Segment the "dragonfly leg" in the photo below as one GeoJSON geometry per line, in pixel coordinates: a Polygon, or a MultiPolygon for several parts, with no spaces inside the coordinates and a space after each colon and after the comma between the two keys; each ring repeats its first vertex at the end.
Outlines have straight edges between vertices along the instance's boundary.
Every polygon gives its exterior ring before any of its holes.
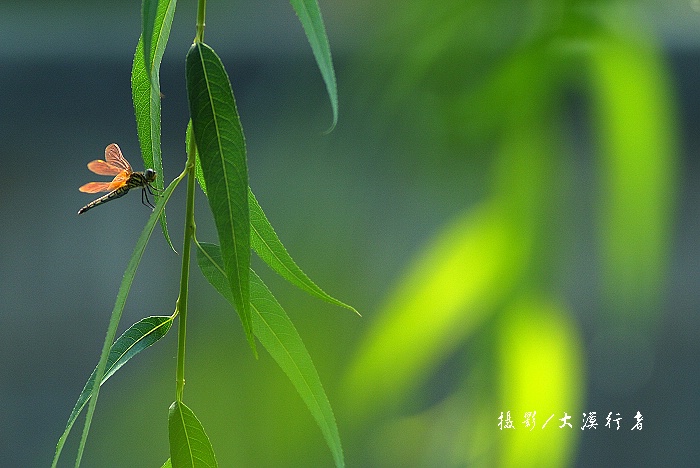
{"type": "Polygon", "coordinates": [[[151,195],[157,194],[161,193],[163,190],[157,188],[149,184],[146,186],[148,189],[148,191],[151,195]]]}
{"type": "MultiPolygon", "coordinates": [[[[143,204],[152,208],[153,209],[155,209],[155,207],[151,202],[148,197],[148,195],[146,187],[149,187],[147,186],[146,186],[142,188],[142,204],[143,204]]],[[[153,195],[152,192],[151,195],[153,195]]]]}

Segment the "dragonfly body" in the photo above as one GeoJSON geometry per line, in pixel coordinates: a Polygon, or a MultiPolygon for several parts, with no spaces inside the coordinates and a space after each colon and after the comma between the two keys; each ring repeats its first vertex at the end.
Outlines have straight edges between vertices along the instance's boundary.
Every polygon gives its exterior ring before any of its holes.
{"type": "Polygon", "coordinates": [[[149,192],[152,196],[155,189],[151,184],[156,178],[156,172],[152,169],[147,169],[143,172],[134,172],[128,162],[123,156],[118,146],[113,143],[108,146],[105,151],[105,160],[96,160],[89,163],[88,168],[93,172],[100,175],[115,175],[114,179],[110,182],[90,182],[80,187],[80,191],[89,193],[108,192],[107,194],[89,203],[79,210],[79,215],[92,208],[123,196],[134,188],[142,187],[142,203],[153,208],[148,196],[149,192]]]}

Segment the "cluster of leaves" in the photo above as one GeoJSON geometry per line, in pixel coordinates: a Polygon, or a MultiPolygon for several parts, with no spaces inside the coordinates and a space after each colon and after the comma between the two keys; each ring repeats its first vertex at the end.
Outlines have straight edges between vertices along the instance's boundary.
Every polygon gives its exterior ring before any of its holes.
{"type": "MultiPolygon", "coordinates": [[[[53,462],[56,467],[64,444],[79,414],[88,405],[86,420],[76,460],[79,466],[101,385],[134,356],[165,336],[178,314],[180,330],[178,376],[184,373],[184,334],[186,318],[190,247],[195,245],[197,262],[202,274],[237,311],[253,352],[257,355],[255,336],[288,376],[317,422],[332,453],[336,466],[344,466],[342,448],[333,412],[310,356],[291,321],[265,284],[250,267],[251,247],[277,273],[303,290],[330,303],[355,310],[325,293],[299,268],[283,246],[248,185],[245,142],[230,82],[222,62],[213,49],[203,42],[205,1],[200,0],[195,41],[186,56],[186,78],[191,120],[186,133],[188,160],[183,172],[164,188],[162,176],[155,181],[160,194],[155,208],[139,238],[124,275],[111,317],[100,361],[87,382],[70,415],[64,432],[58,442],[53,462]],[[156,223],[160,221],[164,236],[171,246],[165,215],[165,206],[177,185],[187,177],[188,183],[181,288],[176,310],[172,315],[147,317],[131,326],[115,341],[117,327],[137,268],[156,223]],[[197,241],[194,220],[195,178],[208,199],[218,234],[219,245],[197,241]]],[[[159,68],[168,40],[177,0],[144,0],[142,7],[142,33],[137,46],[132,71],[132,87],[138,134],[145,166],[163,173],[160,137],[161,118],[159,68]]],[[[175,402],[169,407],[170,458],[164,466],[217,466],[213,450],[199,420],[181,399],[184,376],[179,380],[175,402]]],[[[329,46],[316,0],[291,0],[292,4],[304,28],[325,81],[332,105],[334,126],[337,119],[337,94],[329,46]]]]}

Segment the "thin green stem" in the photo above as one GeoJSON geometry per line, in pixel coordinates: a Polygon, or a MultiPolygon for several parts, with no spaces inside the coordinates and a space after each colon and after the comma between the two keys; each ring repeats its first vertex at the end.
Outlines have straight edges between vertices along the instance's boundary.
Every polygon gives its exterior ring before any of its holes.
{"type": "Polygon", "coordinates": [[[197,17],[195,42],[203,42],[204,40],[205,17],[206,9],[206,0],[198,0],[198,6],[197,17]]]}
{"type": "Polygon", "coordinates": [[[183,398],[185,381],[184,370],[185,361],[187,305],[189,272],[192,240],[194,238],[196,227],[194,217],[195,171],[195,157],[196,149],[194,138],[191,138],[188,150],[188,155],[186,171],[188,172],[185,224],[182,257],[182,265],[180,287],[180,293],[177,301],[176,312],[179,313],[178,330],[178,346],[176,380],[176,399],[181,402],[183,398]]]}
{"type": "MultiPolygon", "coordinates": [[[[123,277],[111,316],[101,355],[95,373],[94,382],[101,382],[105,372],[109,351],[114,341],[119,323],[136,271],[154,227],[172,193],[187,173],[187,167],[178,177],[169,184],[156,204],[154,211],[142,231],[123,277]]],[[[95,410],[101,385],[93,384],[89,405],[75,463],[76,468],[80,465],[91,423],[95,410]]],[[[56,466],[63,443],[57,449],[52,466],[56,466]]]]}
{"type": "MultiPolygon", "coordinates": [[[[178,332],[178,348],[176,378],[176,400],[182,402],[184,393],[185,377],[184,371],[185,363],[186,335],[187,305],[189,271],[192,242],[194,238],[196,227],[194,217],[195,171],[196,144],[193,135],[190,141],[186,169],[188,173],[185,224],[183,246],[180,291],[176,307],[176,313],[179,313],[178,332]]],[[[198,5],[195,42],[203,42],[204,36],[206,4],[206,0],[198,0],[198,5]]]]}

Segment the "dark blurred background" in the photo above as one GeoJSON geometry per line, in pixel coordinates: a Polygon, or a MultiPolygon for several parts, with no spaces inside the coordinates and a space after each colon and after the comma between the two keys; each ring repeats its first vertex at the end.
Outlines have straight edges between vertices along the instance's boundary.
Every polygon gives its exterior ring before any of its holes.
{"type": "MultiPolygon", "coordinates": [[[[697,231],[700,222],[698,146],[700,59],[700,3],[696,1],[505,1],[387,2],[320,0],[338,79],[341,118],[334,133],[322,135],[332,120],[325,88],[302,29],[288,2],[208,2],[206,40],[221,56],[230,75],[246,138],[251,186],[283,242],[301,267],[326,291],[360,310],[363,318],[300,293],[257,262],[255,266],[292,319],[311,354],[334,409],[349,466],[693,466],[700,454],[693,417],[699,410],[700,365],[697,231]],[[500,431],[498,416],[510,412],[516,429],[500,431]],[[583,415],[597,413],[598,429],[582,430],[583,415]],[[622,416],[620,431],[605,427],[607,413],[622,416]],[[524,413],[536,411],[534,431],[524,425],[524,413]],[[643,415],[643,431],[632,431],[637,410],[643,415]],[[559,429],[564,412],[571,416],[572,429],[559,429]]],[[[0,4],[0,221],[0,466],[48,466],[72,406],[97,361],[123,271],[148,214],[135,193],[79,217],[76,210],[92,199],[76,188],[94,178],[84,166],[116,141],[136,169],[141,169],[130,89],[131,64],[140,29],[140,1],[37,1],[0,4]]],[[[263,350],[257,362],[250,354],[235,312],[193,271],[185,399],[204,424],[221,466],[330,466],[333,460],[312,417],[283,373],[263,350]]],[[[83,466],[161,466],[168,456],[166,412],[174,397],[176,342],[174,332],[129,363],[102,388],[83,466]]],[[[169,181],[182,170],[185,159],[184,134],[188,119],[183,60],[194,35],[196,2],[180,2],[161,69],[164,178],[169,181]]],[[[171,315],[177,298],[180,261],[155,229],[122,317],[121,331],[146,315],[171,315]]],[[[174,244],[181,251],[184,189],[176,191],[166,211],[174,244]]],[[[198,238],[216,240],[205,199],[197,198],[198,238]]],[[[61,458],[69,466],[83,424],[80,418],[61,458]]]]}

